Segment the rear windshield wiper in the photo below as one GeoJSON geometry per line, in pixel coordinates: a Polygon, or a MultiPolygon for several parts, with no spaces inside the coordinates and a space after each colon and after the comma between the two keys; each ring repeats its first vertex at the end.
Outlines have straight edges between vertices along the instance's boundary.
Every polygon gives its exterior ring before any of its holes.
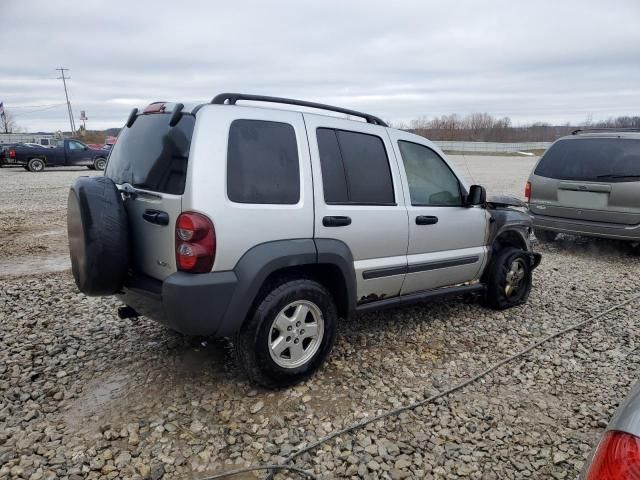
{"type": "Polygon", "coordinates": [[[624,174],[604,174],[602,175],[597,175],[596,178],[615,178],[613,179],[620,178],[640,178],[640,174],[628,174],[630,175],[624,174]]]}

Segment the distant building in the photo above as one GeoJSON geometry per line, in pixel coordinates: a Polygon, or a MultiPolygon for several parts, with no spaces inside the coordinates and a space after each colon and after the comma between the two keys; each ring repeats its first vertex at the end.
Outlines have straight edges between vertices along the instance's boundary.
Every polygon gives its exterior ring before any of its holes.
{"type": "Polygon", "coordinates": [[[54,134],[36,133],[0,133],[0,144],[19,143],[37,143],[44,146],[50,146],[54,144],[56,136],[54,134]]]}

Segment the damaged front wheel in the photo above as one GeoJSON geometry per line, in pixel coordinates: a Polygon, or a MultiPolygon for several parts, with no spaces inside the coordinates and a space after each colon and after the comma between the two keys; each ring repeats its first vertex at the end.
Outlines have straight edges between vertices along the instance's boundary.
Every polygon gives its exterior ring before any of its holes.
{"type": "Polygon", "coordinates": [[[487,275],[485,301],[488,306],[497,310],[501,310],[524,304],[527,300],[532,286],[532,258],[530,253],[517,248],[507,247],[495,253],[487,275]]]}

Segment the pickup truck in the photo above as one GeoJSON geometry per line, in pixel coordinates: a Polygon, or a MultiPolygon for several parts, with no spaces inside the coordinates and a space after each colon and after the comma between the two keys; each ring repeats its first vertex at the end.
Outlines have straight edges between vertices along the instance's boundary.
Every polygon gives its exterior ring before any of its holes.
{"type": "Polygon", "coordinates": [[[5,157],[4,161],[5,165],[20,165],[29,171],[34,172],[42,172],[46,167],[69,166],[86,166],[90,169],[95,170],[104,170],[109,152],[101,149],[92,149],[81,142],[71,139],[57,141],[55,148],[45,148],[29,147],[23,144],[17,144],[5,152],[5,157]]]}

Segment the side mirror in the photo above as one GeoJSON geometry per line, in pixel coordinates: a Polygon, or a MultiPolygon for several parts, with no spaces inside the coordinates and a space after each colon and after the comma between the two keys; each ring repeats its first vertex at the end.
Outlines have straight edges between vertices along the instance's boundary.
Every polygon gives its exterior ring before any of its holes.
{"type": "Polygon", "coordinates": [[[472,185],[470,188],[466,203],[468,207],[469,206],[483,205],[486,201],[486,192],[485,188],[479,185],[472,185]]]}

